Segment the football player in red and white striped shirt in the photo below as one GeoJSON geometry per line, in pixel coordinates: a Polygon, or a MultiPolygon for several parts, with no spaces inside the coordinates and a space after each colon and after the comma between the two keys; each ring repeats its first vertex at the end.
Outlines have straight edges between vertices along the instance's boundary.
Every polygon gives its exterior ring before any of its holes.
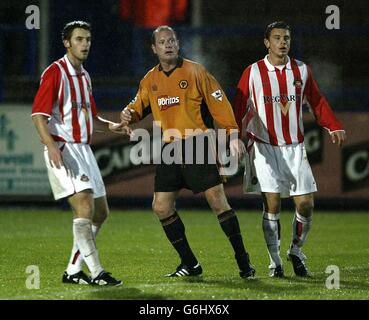
{"type": "Polygon", "coordinates": [[[119,285],[123,282],[114,278],[102,268],[95,243],[95,238],[109,211],[106,196],[105,187],[97,163],[90,147],[94,124],[103,130],[124,134],[128,132],[126,128],[116,128],[117,124],[104,119],[98,116],[95,102],[92,95],[91,82],[89,75],[82,65],[88,56],[91,44],[91,33],[90,24],[82,21],[74,21],[65,25],[62,35],[64,45],[67,52],[64,57],[52,63],[42,74],[39,88],[35,98],[32,110],[32,118],[42,142],[45,146],[44,153],[49,179],[55,200],[67,197],[74,213],[73,228],[74,242],[70,261],[61,281],[65,283],[96,284],[101,285],[119,285]],[[83,260],[91,272],[91,280],[82,270],[83,260]]]}
{"type": "Polygon", "coordinates": [[[292,242],[287,254],[293,265],[295,274],[299,276],[309,276],[305,261],[306,257],[301,250],[312,224],[313,200],[313,193],[317,191],[316,184],[306,154],[304,143],[304,134],[302,116],[302,103],[305,97],[310,105],[318,124],[324,127],[330,135],[333,143],[341,146],[345,139],[345,132],[340,123],[334,115],[325,97],[321,94],[312,74],[311,69],[304,63],[288,56],[291,40],[290,28],[286,23],[279,21],[268,25],[265,34],[264,43],[269,52],[264,59],[254,63],[246,68],[238,84],[237,93],[234,104],[234,113],[241,132],[241,136],[248,141],[248,156],[246,160],[244,186],[244,192],[257,192],[262,194],[264,210],[263,215],[263,230],[271,262],[270,267],[270,276],[283,278],[284,274],[280,254],[280,225],[279,221],[281,198],[286,197],[292,197],[296,206],[296,210],[293,222],[293,235],[292,242]]]}

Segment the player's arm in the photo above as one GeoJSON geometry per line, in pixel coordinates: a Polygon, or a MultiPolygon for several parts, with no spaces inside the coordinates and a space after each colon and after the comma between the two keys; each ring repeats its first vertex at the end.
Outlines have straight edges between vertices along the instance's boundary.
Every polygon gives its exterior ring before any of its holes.
{"type": "Polygon", "coordinates": [[[250,94],[249,89],[249,85],[251,66],[248,66],[244,71],[241,77],[237,86],[237,90],[235,98],[233,104],[233,109],[235,117],[240,133],[241,138],[244,136],[243,131],[243,120],[247,112],[247,105],[249,98],[250,94]]]}
{"type": "Polygon", "coordinates": [[[327,100],[321,93],[316,82],[313,77],[311,69],[308,66],[307,69],[308,75],[304,93],[308,101],[312,108],[315,117],[318,124],[327,129],[331,137],[333,143],[337,143],[337,145],[341,147],[343,143],[346,139],[346,133],[338,119],[335,116],[327,100]]]}
{"type": "Polygon", "coordinates": [[[92,119],[94,119],[94,127],[97,132],[106,132],[110,131],[117,134],[128,135],[132,134],[131,133],[131,129],[127,126],[120,126],[120,123],[117,123],[113,122],[98,115],[92,119]]]}
{"type": "Polygon", "coordinates": [[[41,78],[40,86],[35,97],[32,109],[32,119],[40,138],[41,142],[47,146],[48,153],[50,161],[50,165],[53,167],[55,165],[59,169],[63,164],[61,153],[58,147],[50,133],[47,123],[52,113],[52,108],[57,98],[57,90],[60,84],[61,75],[59,68],[55,65],[51,65],[44,73],[41,78]]]}
{"type": "Polygon", "coordinates": [[[46,116],[41,114],[34,114],[32,117],[33,122],[35,126],[40,137],[41,142],[47,146],[48,153],[50,161],[50,165],[53,167],[55,164],[56,168],[60,169],[60,167],[64,165],[62,159],[60,149],[59,149],[50,133],[48,128],[47,123],[48,120],[46,116]]]}
{"type": "Polygon", "coordinates": [[[98,114],[97,110],[96,103],[92,94],[90,96],[91,108],[94,124],[94,130],[97,132],[106,132],[110,131],[114,133],[126,135],[130,135],[131,133],[131,129],[127,126],[122,127],[119,123],[114,122],[104,118],[98,114]]]}
{"type": "Polygon", "coordinates": [[[122,111],[120,115],[121,122],[121,126],[125,126],[130,124],[135,123],[141,120],[151,112],[149,97],[149,92],[142,79],[140,84],[139,89],[135,97],[122,111]]]}
{"type": "MultiPolygon", "coordinates": [[[[209,73],[204,69],[199,69],[198,79],[200,90],[205,101],[212,116],[220,128],[226,129],[228,135],[232,131],[236,130],[239,133],[239,129],[235,119],[232,107],[228,99],[217,80],[209,73]]],[[[230,150],[232,155],[237,155],[240,159],[246,151],[244,144],[241,139],[230,139],[230,150]]]]}

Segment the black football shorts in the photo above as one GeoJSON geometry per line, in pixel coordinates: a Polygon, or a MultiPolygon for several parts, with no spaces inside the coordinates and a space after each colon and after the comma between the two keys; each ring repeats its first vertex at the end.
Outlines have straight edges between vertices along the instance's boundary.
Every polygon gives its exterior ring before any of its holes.
{"type": "MultiPolygon", "coordinates": [[[[156,165],[155,185],[154,190],[156,192],[171,192],[178,191],[183,188],[191,190],[196,194],[205,191],[210,188],[222,183],[222,180],[219,174],[217,164],[214,163],[215,151],[209,151],[207,139],[205,140],[204,148],[199,152],[203,152],[204,158],[200,163],[196,163],[196,144],[192,145],[194,146],[191,151],[186,150],[184,142],[182,142],[182,153],[178,157],[182,159],[181,164],[171,163],[173,164],[166,164],[162,159],[161,164],[156,165]],[[192,153],[192,164],[187,164],[185,160],[186,156],[185,155],[186,151],[192,153]],[[210,157],[208,153],[212,153],[210,157]]],[[[163,149],[168,145],[169,144],[164,144],[163,149]]],[[[214,148],[210,150],[215,150],[214,148]]]]}

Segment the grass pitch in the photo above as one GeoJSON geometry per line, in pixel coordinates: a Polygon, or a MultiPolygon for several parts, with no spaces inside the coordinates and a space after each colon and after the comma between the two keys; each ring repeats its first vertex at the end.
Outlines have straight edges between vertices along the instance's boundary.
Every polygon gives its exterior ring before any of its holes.
{"type": "Polygon", "coordinates": [[[162,276],[174,270],[179,262],[178,256],[167,240],[158,221],[151,211],[113,211],[98,235],[97,242],[101,260],[105,269],[124,281],[124,285],[120,287],[106,288],[61,284],[61,277],[69,259],[72,242],[71,211],[25,210],[1,210],[0,212],[0,278],[0,299],[119,299],[144,300],[149,299],[162,300],[169,299],[188,300],[305,299],[369,299],[368,236],[369,215],[362,213],[348,213],[315,212],[313,227],[304,249],[313,278],[303,279],[294,277],[292,267],[285,257],[291,237],[292,214],[285,212],[281,214],[282,236],[282,251],[286,277],[285,279],[272,279],[268,277],[268,257],[261,228],[261,216],[259,212],[239,211],[238,215],[245,243],[257,272],[256,279],[241,279],[238,275],[238,271],[230,245],[219,225],[215,216],[210,211],[179,211],[185,225],[188,239],[204,270],[203,276],[196,278],[166,278],[162,276]],[[339,268],[339,289],[327,289],[326,280],[330,273],[326,273],[327,267],[333,265],[339,268]],[[34,271],[27,270],[27,266],[38,266],[40,273],[40,289],[27,289],[26,282],[36,284],[29,277],[35,276],[34,271]]]}

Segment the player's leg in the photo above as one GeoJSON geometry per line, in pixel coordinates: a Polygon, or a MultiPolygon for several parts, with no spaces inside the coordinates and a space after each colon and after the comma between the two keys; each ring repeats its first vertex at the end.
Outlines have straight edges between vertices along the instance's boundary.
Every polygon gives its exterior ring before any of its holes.
{"type": "MultiPolygon", "coordinates": [[[[94,199],[94,214],[92,220],[92,228],[91,226],[93,237],[95,242],[98,233],[102,225],[107,218],[109,214],[109,208],[106,196],[104,195],[94,199]]],[[[117,286],[122,284],[123,281],[113,278],[110,273],[104,271],[97,276],[97,277],[92,279],[92,284],[103,285],[110,285],[117,286]]],[[[104,194],[100,192],[96,195],[104,194]]]]}
{"type": "Polygon", "coordinates": [[[290,190],[290,195],[292,196],[295,203],[296,209],[293,221],[293,235],[290,247],[287,253],[290,261],[292,262],[295,274],[299,276],[305,277],[310,275],[305,263],[306,257],[301,251],[301,248],[306,240],[312,225],[312,215],[314,203],[313,193],[317,191],[315,180],[309,163],[306,154],[306,150],[304,144],[302,143],[285,149],[287,154],[284,159],[292,159],[288,164],[290,171],[293,176],[294,188],[290,190]]]}
{"type": "Polygon", "coordinates": [[[311,229],[312,223],[312,217],[314,205],[313,193],[303,195],[295,196],[294,195],[293,199],[295,203],[296,209],[292,225],[292,241],[288,253],[289,258],[293,264],[295,274],[299,276],[309,276],[309,272],[306,266],[305,259],[306,261],[306,256],[302,253],[301,248],[304,244],[306,240],[311,229]]]}
{"type": "Polygon", "coordinates": [[[281,194],[284,188],[281,181],[285,181],[284,174],[281,170],[285,161],[282,157],[280,148],[278,147],[262,143],[255,142],[249,151],[250,159],[248,175],[244,177],[244,192],[257,192],[262,194],[263,208],[262,228],[270,259],[269,271],[271,277],[283,277],[284,273],[282,263],[280,256],[280,232],[281,228],[280,221],[280,204],[281,194]]]}
{"type": "MultiPolygon", "coordinates": [[[[83,258],[82,258],[86,263],[93,277],[96,277],[103,269],[100,263],[92,232],[92,220],[94,209],[94,204],[93,195],[91,190],[84,190],[73,195],[68,198],[69,203],[74,211],[73,224],[73,230],[74,242],[83,258]]],[[[67,274],[74,274],[74,268],[76,268],[73,262],[68,265],[67,274]]],[[[79,254],[77,253],[73,258],[78,259],[79,254]]]]}
{"type": "MultiPolygon", "coordinates": [[[[58,144],[62,154],[65,166],[58,169],[54,166],[50,165],[47,149],[45,148],[44,154],[49,180],[55,200],[65,198],[75,194],[76,191],[75,186],[75,179],[77,178],[80,184],[86,184],[83,188],[85,193],[75,197],[83,197],[91,188],[90,183],[81,181],[80,176],[75,177],[75,174],[71,174],[72,169],[76,168],[77,170],[79,164],[74,158],[77,152],[71,144],[58,142],[58,144]]],[[[73,246],[71,258],[67,268],[63,275],[62,280],[65,283],[86,284],[90,284],[91,279],[82,271],[82,262],[76,263],[80,255],[75,237],[73,237],[73,246]]],[[[78,214],[73,206],[72,207],[74,214],[74,218],[78,218],[78,215],[82,215],[83,213],[78,207],[78,214]]],[[[92,219],[90,215],[92,209],[90,208],[85,215],[87,216],[86,220],[92,219]]],[[[92,206],[87,202],[87,208],[92,206]]],[[[86,197],[89,198],[91,194],[90,192],[86,197]]]]}
{"type": "Polygon", "coordinates": [[[111,277],[110,273],[106,272],[101,265],[92,230],[92,221],[94,213],[94,200],[91,190],[84,190],[86,191],[79,192],[68,198],[68,200],[74,212],[73,227],[73,231],[74,239],[83,258],[83,259],[91,273],[92,281],[91,279],[91,284],[100,285],[110,285],[117,286],[122,284],[121,281],[111,277]]]}
{"type": "Polygon", "coordinates": [[[255,270],[250,264],[249,254],[247,253],[244,245],[236,212],[231,208],[225,196],[223,184],[219,184],[204,191],[205,196],[209,205],[218,218],[221,227],[223,231],[228,238],[234,250],[237,263],[240,270],[240,276],[245,278],[255,275],[255,270]]]}
{"type": "MultiPolygon", "coordinates": [[[[102,225],[106,219],[109,213],[109,210],[106,198],[106,196],[105,196],[94,199],[94,208],[95,208],[92,220],[92,231],[94,240],[96,240],[97,235],[102,225]]],[[[72,251],[70,259],[67,270],[67,274],[75,274],[83,270],[83,263],[84,261],[82,256],[80,253],[76,240],[74,238],[73,244],[72,251]]]]}
{"type": "Polygon", "coordinates": [[[164,232],[174,248],[180,256],[181,262],[176,271],[167,275],[172,277],[189,276],[198,275],[202,273],[202,269],[191,249],[187,240],[185,232],[185,227],[175,208],[175,200],[178,195],[179,191],[175,191],[171,192],[155,192],[152,206],[155,213],[161,222],[164,232]]]}
{"type": "MultiPolygon", "coordinates": [[[[185,227],[175,208],[175,201],[180,191],[185,185],[181,171],[181,165],[173,163],[171,164],[166,164],[164,160],[161,164],[156,165],[156,169],[153,204],[153,210],[161,222],[164,232],[174,248],[180,256],[181,262],[176,271],[167,275],[174,277],[198,275],[202,273],[202,269],[191,249],[187,240],[185,232],[185,227]]],[[[170,144],[165,144],[163,148],[168,146],[170,144]]]]}
{"type": "Polygon", "coordinates": [[[262,192],[263,208],[263,213],[262,228],[270,259],[270,263],[269,267],[270,271],[270,276],[275,277],[283,277],[284,275],[281,257],[280,256],[280,241],[281,237],[280,214],[280,205],[281,201],[279,193],[272,193],[262,192]]]}
{"type": "Polygon", "coordinates": [[[301,248],[305,242],[312,225],[312,218],[314,206],[314,201],[313,194],[308,194],[306,195],[294,196],[293,199],[295,203],[296,210],[293,221],[293,235],[292,244],[297,247],[301,248]]]}
{"type": "Polygon", "coordinates": [[[63,152],[63,159],[68,159],[67,166],[70,169],[69,178],[73,180],[73,185],[76,193],[69,197],[69,202],[74,211],[75,217],[73,221],[73,227],[74,241],[85,262],[91,273],[92,279],[91,284],[106,285],[111,285],[115,286],[123,283],[111,277],[101,266],[97,249],[96,250],[95,238],[98,228],[105,219],[108,213],[108,208],[106,200],[106,193],[104,184],[95,158],[89,145],[77,144],[68,145],[63,152]],[[95,221],[95,226],[92,225],[95,221]]]}

